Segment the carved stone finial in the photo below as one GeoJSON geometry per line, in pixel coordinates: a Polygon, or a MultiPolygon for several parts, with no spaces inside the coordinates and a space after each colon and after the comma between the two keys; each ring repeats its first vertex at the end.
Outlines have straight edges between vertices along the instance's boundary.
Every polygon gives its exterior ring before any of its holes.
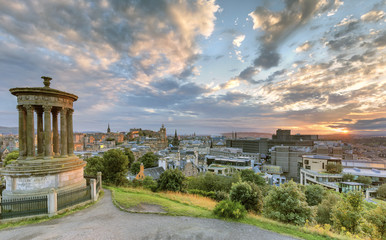
{"type": "Polygon", "coordinates": [[[43,82],[45,87],[50,87],[50,81],[53,79],[50,77],[42,76],[41,78],[45,80],[43,82]]]}

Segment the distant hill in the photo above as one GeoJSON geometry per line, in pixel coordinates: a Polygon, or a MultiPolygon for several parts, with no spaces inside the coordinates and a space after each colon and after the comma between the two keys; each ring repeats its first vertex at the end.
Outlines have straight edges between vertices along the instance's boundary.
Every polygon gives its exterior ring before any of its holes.
{"type": "Polygon", "coordinates": [[[18,127],[6,127],[0,126],[0,134],[6,135],[13,134],[18,134],[18,127]]]}
{"type": "MultiPolygon", "coordinates": [[[[272,138],[272,133],[268,133],[250,132],[237,132],[237,138],[272,138]]],[[[222,135],[228,138],[230,138],[232,137],[232,133],[222,133],[222,135]]]]}

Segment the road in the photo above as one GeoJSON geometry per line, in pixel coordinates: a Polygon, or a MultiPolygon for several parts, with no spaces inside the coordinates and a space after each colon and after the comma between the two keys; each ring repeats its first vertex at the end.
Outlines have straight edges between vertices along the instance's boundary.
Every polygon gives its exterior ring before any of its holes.
{"type": "Polygon", "coordinates": [[[224,221],[216,219],[206,219],[186,217],[177,217],[154,214],[146,214],[130,213],[121,211],[114,206],[111,200],[111,194],[109,190],[105,190],[105,195],[99,202],[88,208],[66,216],[61,218],[51,220],[41,223],[24,226],[0,231],[0,240],[11,239],[23,240],[38,239],[64,239],[68,240],[97,239],[103,240],[108,239],[114,240],[117,239],[152,239],[157,240],[168,239],[184,239],[189,240],[214,239],[265,239],[274,240],[295,239],[271,232],[249,225],[224,221]]]}

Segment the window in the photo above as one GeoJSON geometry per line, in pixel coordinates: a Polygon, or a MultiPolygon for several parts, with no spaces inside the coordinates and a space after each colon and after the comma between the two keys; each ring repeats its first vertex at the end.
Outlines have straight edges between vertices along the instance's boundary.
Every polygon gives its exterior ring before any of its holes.
{"type": "Polygon", "coordinates": [[[309,160],[304,160],[304,162],[305,164],[309,164],[309,160]]]}
{"type": "Polygon", "coordinates": [[[324,169],[324,163],[322,163],[322,169],[324,169]]]}

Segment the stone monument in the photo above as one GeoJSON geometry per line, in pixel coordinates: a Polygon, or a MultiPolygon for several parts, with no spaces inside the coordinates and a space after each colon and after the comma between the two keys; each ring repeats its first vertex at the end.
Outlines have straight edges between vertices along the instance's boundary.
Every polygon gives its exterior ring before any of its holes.
{"type": "Polygon", "coordinates": [[[58,192],[86,186],[86,181],[83,176],[83,169],[87,163],[74,155],[73,130],[73,102],[79,98],[76,95],[50,88],[51,77],[43,77],[44,81],[44,87],[24,88],[13,88],[9,91],[17,97],[19,118],[18,122],[19,128],[19,158],[1,170],[1,174],[5,177],[6,183],[6,188],[3,192],[3,199],[7,199],[35,195],[46,194],[52,187],[58,192]],[[36,136],[35,133],[35,115],[36,117],[36,136]],[[60,134],[59,131],[59,118],[60,120],[60,134]]]}

